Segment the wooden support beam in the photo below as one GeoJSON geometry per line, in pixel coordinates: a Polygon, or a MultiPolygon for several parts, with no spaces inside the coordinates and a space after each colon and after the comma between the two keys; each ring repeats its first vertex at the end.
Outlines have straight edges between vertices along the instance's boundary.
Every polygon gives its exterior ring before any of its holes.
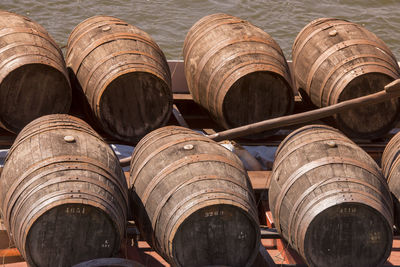
{"type": "Polygon", "coordinates": [[[186,121],[185,120],[183,116],[176,105],[174,103],[172,110],[172,112],[175,118],[178,122],[180,126],[187,128],[190,128],[186,121]]]}
{"type": "Polygon", "coordinates": [[[271,171],[248,171],[248,174],[254,190],[268,190],[270,183],[271,175],[271,171]]]}

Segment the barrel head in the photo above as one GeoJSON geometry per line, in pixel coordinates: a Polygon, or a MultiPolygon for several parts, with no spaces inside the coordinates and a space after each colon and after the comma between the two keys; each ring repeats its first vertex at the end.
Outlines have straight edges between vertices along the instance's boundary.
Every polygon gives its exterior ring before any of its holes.
{"type": "Polygon", "coordinates": [[[110,257],[118,252],[120,243],[118,230],[104,212],[92,206],[81,204],[64,204],[51,209],[38,218],[32,226],[29,232],[26,242],[27,252],[28,250],[27,261],[33,266],[70,266],[87,260],[104,257],[110,257]]]}
{"type": "Polygon", "coordinates": [[[35,119],[44,115],[68,112],[71,104],[72,94],[68,78],[60,71],[50,66],[43,64],[26,64],[10,72],[2,81],[0,87],[0,125],[3,124],[6,129],[15,133],[19,132],[24,126],[35,119]]]}
{"type": "Polygon", "coordinates": [[[259,243],[257,237],[258,225],[244,212],[235,206],[225,205],[213,205],[201,209],[192,214],[178,229],[173,242],[173,254],[181,266],[207,266],[211,265],[236,266],[248,266],[245,264],[254,261],[255,257],[254,252],[259,243]]]}
{"type": "Polygon", "coordinates": [[[100,98],[98,105],[99,108],[100,122],[108,133],[113,136],[130,143],[136,143],[146,134],[155,129],[166,124],[170,116],[172,109],[172,93],[167,83],[153,74],[145,72],[130,72],[115,79],[107,86],[100,98]]]}
{"type": "Polygon", "coordinates": [[[223,112],[225,119],[228,128],[233,128],[289,114],[291,113],[294,105],[292,88],[282,77],[271,72],[265,71],[259,71],[250,73],[242,77],[231,86],[224,99],[223,106],[223,112]]]}
{"type": "Polygon", "coordinates": [[[392,229],[387,220],[376,210],[362,203],[344,203],[335,205],[318,214],[310,224],[305,237],[304,248],[307,262],[312,266],[369,266],[378,266],[382,265],[390,254],[392,242],[392,229]]]}
{"type": "MultiPolygon", "coordinates": [[[[351,137],[362,138],[376,138],[377,136],[381,136],[389,131],[394,127],[398,120],[400,112],[400,103],[397,97],[387,101],[376,104],[361,106],[339,114],[335,116],[337,120],[337,124],[338,128],[351,137]]],[[[381,91],[385,86],[394,79],[382,73],[370,73],[367,75],[363,75],[353,79],[350,83],[346,85],[340,95],[338,102],[348,100],[381,91]]]]}

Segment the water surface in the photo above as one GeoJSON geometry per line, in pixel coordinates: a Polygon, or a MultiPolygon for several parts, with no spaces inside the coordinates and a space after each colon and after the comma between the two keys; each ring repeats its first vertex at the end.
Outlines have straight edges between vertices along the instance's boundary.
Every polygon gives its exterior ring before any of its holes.
{"type": "Polygon", "coordinates": [[[115,1],[93,0],[39,0],[35,1],[23,0],[1,0],[0,8],[27,16],[44,26],[60,46],[65,46],[70,32],[79,23],[85,19],[95,15],[104,15],[115,16],[148,32],[162,48],[168,59],[181,59],[183,42],[186,34],[190,27],[203,16],[219,12],[227,13],[247,20],[269,33],[281,46],[287,58],[291,59],[291,46],[298,32],[311,20],[322,17],[334,17],[348,20],[361,24],[385,41],[399,60],[400,56],[400,1],[396,0],[369,1],[361,0],[325,0],[319,1],[303,0],[271,0],[267,1],[257,0],[157,0],[141,0],[137,1],[119,0],[115,1]]]}

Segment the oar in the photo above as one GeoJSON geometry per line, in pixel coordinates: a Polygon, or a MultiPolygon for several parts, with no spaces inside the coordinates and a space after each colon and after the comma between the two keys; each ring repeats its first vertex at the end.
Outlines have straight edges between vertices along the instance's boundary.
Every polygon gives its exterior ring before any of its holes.
{"type": "MultiPolygon", "coordinates": [[[[300,124],[316,120],[334,115],[334,114],[342,112],[365,105],[369,105],[379,103],[393,98],[400,97],[400,79],[398,79],[386,85],[383,90],[379,92],[345,101],[329,106],[301,113],[270,119],[239,127],[206,136],[215,141],[220,141],[228,139],[232,139],[275,129],[300,124]]],[[[132,157],[128,157],[120,160],[121,166],[128,166],[132,157]]]]}
{"type": "Polygon", "coordinates": [[[364,96],[340,102],[336,104],[321,108],[305,112],[276,118],[262,121],[239,127],[227,130],[207,136],[215,141],[219,141],[228,139],[232,139],[258,133],[265,131],[308,122],[331,116],[335,114],[365,105],[369,105],[379,103],[396,97],[400,97],[400,79],[398,79],[385,86],[383,91],[364,96]]]}

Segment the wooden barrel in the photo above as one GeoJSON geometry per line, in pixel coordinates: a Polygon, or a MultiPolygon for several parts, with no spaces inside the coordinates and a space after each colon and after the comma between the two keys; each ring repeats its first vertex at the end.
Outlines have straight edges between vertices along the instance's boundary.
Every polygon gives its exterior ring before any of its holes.
{"type": "Polygon", "coordinates": [[[392,197],[394,205],[394,210],[395,224],[398,230],[400,227],[400,179],[399,181],[400,173],[400,156],[399,158],[400,152],[400,133],[397,133],[390,141],[385,148],[382,156],[381,163],[383,173],[387,181],[388,185],[393,197],[392,197]]]}
{"type": "Polygon", "coordinates": [[[130,171],[130,182],[136,205],[134,209],[135,221],[139,226],[141,233],[157,252],[161,255],[173,266],[205,266],[209,265],[250,266],[257,254],[260,242],[260,233],[255,202],[250,181],[239,159],[233,153],[209,139],[191,130],[175,126],[170,126],[158,129],[145,136],[139,143],[134,151],[130,171]]]}
{"type": "MultiPolygon", "coordinates": [[[[400,78],[400,69],[394,56],[385,43],[375,35],[359,25],[347,21],[329,18],[322,18],[313,21],[303,28],[296,38],[293,47],[293,69],[298,88],[309,96],[313,104],[319,107],[325,107],[343,101],[377,92],[383,89],[385,85],[396,79],[400,78]]],[[[386,133],[393,128],[400,114],[398,98],[377,104],[360,107],[334,116],[336,127],[348,135],[359,138],[376,138],[386,133]]]]}
{"type": "Polygon", "coordinates": [[[58,46],[43,27],[26,17],[0,10],[0,41],[1,45],[0,56],[0,127],[15,133],[19,132],[23,127],[31,121],[43,115],[57,113],[68,113],[71,102],[71,90],[68,75],[62,53],[58,46]]]}
{"type": "Polygon", "coordinates": [[[214,119],[226,129],[240,126],[292,113],[294,102],[291,78],[286,60],[282,51],[277,43],[266,32],[246,21],[226,14],[213,14],[203,18],[193,25],[185,38],[183,51],[184,59],[184,69],[189,89],[195,102],[207,109],[214,119]]]}
{"type": "Polygon", "coordinates": [[[385,179],[376,163],[368,154],[337,130],[323,125],[309,125],[295,131],[282,142],[277,151],[272,173],[269,195],[270,207],[274,217],[276,227],[280,233],[288,242],[305,260],[309,266],[379,266],[383,264],[391,252],[393,234],[392,233],[393,220],[391,196],[385,179]]]}
{"type": "Polygon", "coordinates": [[[95,116],[107,133],[120,140],[132,143],[138,142],[141,137],[152,130],[164,125],[169,119],[172,108],[172,95],[170,71],[163,52],[147,33],[119,19],[106,16],[95,16],[84,21],[74,28],[69,37],[66,58],[67,65],[75,74],[95,116]]]}
{"type": "Polygon", "coordinates": [[[30,266],[70,266],[83,261],[103,257],[109,257],[118,252],[121,241],[125,233],[127,215],[128,191],[126,181],[118,160],[113,151],[85,122],[66,114],[57,114],[44,116],[33,121],[24,128],[9,151],[0,180],[0,204],[3,220],[12,240],[30,266]]]}

